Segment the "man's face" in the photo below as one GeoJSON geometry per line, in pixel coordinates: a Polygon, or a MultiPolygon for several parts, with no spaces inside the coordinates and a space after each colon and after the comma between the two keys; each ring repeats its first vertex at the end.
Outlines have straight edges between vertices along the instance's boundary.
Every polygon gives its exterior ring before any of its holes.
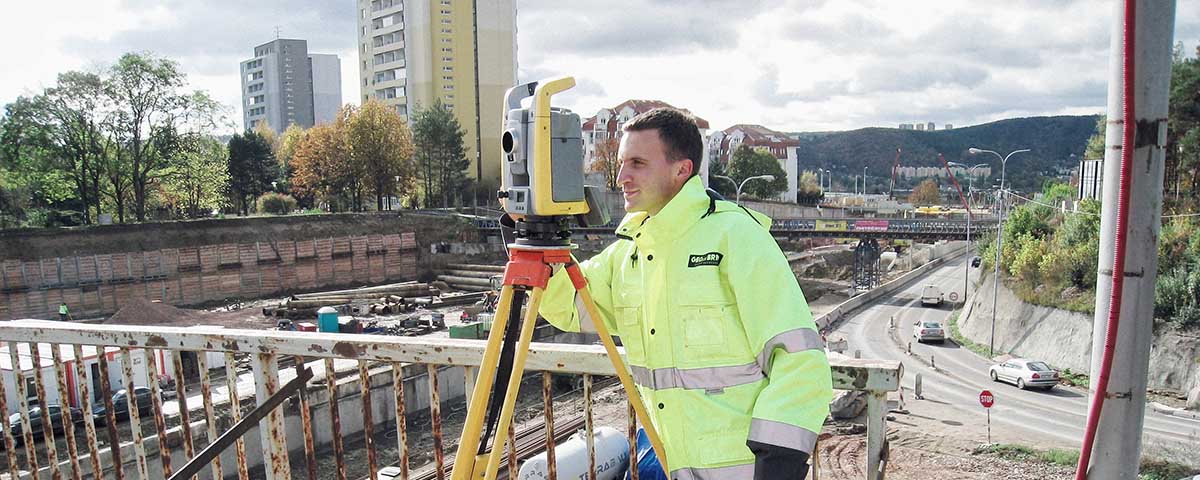
{"type": "Polygon", "coordinates": [[[665,146],[661,140],[657,129],[625,132],[620,142],[619,153],[621,167],[617,180],[623,191],[626,212],[634,212],[645,211],[653,215],[657,214],[674,196],[688,179],[691,173],[691,162],[682,160],[671,162],[667,157],[665,146]]]}

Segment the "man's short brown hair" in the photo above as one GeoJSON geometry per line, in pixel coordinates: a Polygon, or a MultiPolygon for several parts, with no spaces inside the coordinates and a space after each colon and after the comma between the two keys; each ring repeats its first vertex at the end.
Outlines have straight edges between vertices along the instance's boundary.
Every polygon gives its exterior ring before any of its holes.
{"type": "Polygon", "coordinates": [[[672,162],[687,159],[691,161],[693,167],[691,175],[697,176],[701,167],[703,151],[703,141],[693,116],[674,108],[660,107],[637,115],[623,126],[623,131],[629,132],[656,129],[665,148],[667,159],[672,162]]]}

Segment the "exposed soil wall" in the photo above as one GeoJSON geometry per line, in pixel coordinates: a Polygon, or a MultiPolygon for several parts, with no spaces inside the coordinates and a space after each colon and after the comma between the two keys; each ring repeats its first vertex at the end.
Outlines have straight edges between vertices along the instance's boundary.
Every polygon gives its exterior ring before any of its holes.
{"type": "MultiPolygon", "coordinates": [[[[1006,286],[1000,285],[995,332],[995,344],[997,352],[1010,352],[1015,355],[1040,359],[1056,367],[1085,373],[1090,371],[1092,345],[1093,315],[1033,305],[1023,302],[1006,286]]],[[[1157,390],[1168,390],[1185,393],[1200,386],[1200,336],[1169,330],[1155,331],[1150,357],[1148,387],[1157,390]]],[[[987,344],[991,333],[993,279],[989,275],[975,291],[966,311],[957,322],[963,335],[978,343],[987,344]]]]}
{"type": "Polygon", "coordinates": [[[58,303],[66,301],[75,319],[109,315],[133,299],[145,299],[179,306],[204,304],[237,299],[249,299],[328,287],[416,279],[421,273],[421,264],[431,262],[428,243],[472,239],[477,235],[470,225],[450,217],[384,214],[338,214],[193,221],[79,228],[5,231],[0,234],[0,319],[29,318],[57,319],[58,303]]]}

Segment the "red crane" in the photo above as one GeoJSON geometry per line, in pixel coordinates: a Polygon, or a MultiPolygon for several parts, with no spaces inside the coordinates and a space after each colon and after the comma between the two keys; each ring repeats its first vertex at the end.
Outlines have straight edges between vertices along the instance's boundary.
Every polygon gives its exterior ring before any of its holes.
{"type": "Polygon", "coordinates": [[[899,147],[896,150],[896,154],[891,171],[891,179],[889,189],[889,200],[894,200],[894,189],[896,182],[896,177],[899,165],[899,162],[901,151],[899,147]]]}

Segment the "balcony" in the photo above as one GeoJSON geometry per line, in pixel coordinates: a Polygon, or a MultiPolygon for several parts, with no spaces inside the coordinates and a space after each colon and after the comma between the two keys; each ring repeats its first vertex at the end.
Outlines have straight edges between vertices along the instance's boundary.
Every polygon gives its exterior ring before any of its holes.
{"type": "MultiPolygon", "coordinates": [[[[278,480],[296,478],[387,478],[386,472],[396,472],[396,478],[447,478],[458,428],[442,429],[447,416],[461,415],[484,353],[485,340],[224,329],[213,327],[151,327],[83,324],[32,320],[0,321],[0,339],[7,348],[10,374],[0,370],[0,411],[17,413],[23,430],[17,438],[5,423],[0,469],[15,478],[80,478],[103,472],[91,478],[184,478],[194,474],[278,480]],[[29,412],[34,401],[39,405],[67,402],[82,409],[84,419],[73,418],[66,408],[61,432],[46,428],[44,442],[35,442],[29,412]],[[135,395],[127,395],[128,429],[115,420],[111,400],[113,390],[123,385],[147,385],[152,391],[149,408],[135,395]],[[424,463],[411,450],[409,436],[432,432],[432,453],[424,463]],[[428,415],[428,428],[414,433],[409,420],[428,415]],[[161,387],[166,376],[175,380],[171,400],[161,387]],[[387,446],[377,443],[385,428],[396,433],[387,446]],[[87,414],[103,403],[103,423],[87,414]],[[249,363],[250,372],[238,372],[238,362],[249,363]],[[223,386],[213,381],[213,376],[224,376],[223,386]]],[[[595,426],[593,414],[594,384],[615,373],[601,346],[536,343],[530,349],[525,380],[544,386],[537,428],[510,429],[509,468],[515,468],[518,459],[549,448],[581,427],[589,437],[595,426]],[[556,418],[551,388],[553,376],[582,377],[583,405],[556,418]]],[[[884,418],[887,392],[898,390],[901,368],[898,362],[847,359],[833,361],[834,389],[868,392],[868,472],[877,472],[886,454],[884,418]]],[[[633,434],[632,408],[625,408],[629,433],[633,434]]]]}

